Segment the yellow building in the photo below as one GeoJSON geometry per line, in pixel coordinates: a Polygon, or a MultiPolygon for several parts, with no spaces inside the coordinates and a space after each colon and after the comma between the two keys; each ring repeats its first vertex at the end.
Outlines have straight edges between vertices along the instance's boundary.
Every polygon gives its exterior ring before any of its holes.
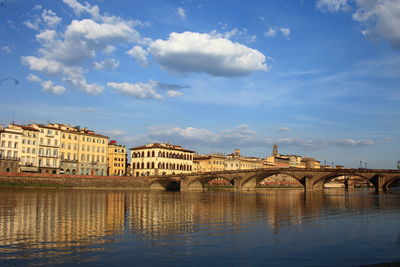
{"type": "Polygon", "coordinates": [[[115,141],[111,141],[108,145],[108,175],[116,175],[121,176],[126,175],[126,147],[122,145],[118,145],[115,141]]]}
{"type": "Polygon", "coordinates": [[[194,151],[182,148],[181,146],[162,143],[152,143],[147,145],[131,148],[131,168],[133,176],[139,176],[162,175],[185,173],[191,173],[193,170],[193,159],[194,151]]]}
{"type": "Polygon", "coordinates": [[[11,172],[17,172],[19,167],[18,165],[19,159],[20,146],[22,137],[22,131],[18,129],[12,129],[1,126],[0,129],[0,171],[11,172]]]}
{"type": "Polygon", "coordinates": [[[226,157],[225,155],[217,154],[211,154],[209,155],[195,155],[193,160],[196,167],[195,166],[194,172],[208,172],[225,171],[226,157]]]}
{"type": "Polygon", "coordinates": [[[234,153],[227,155],[225,163],[225,170],[241,170],[254,169],[265,168],[263,160],[255,157],[245,157],[241,155],[240,149],[235,149],[234,153]]]}
{"type": "Polygon", "coordinates": [[[39,130],[38,135],[38,171],[42,173],[47,173],[58,174],[60,167],[59,149],[60,143],[60,130],[54,127],[46,125],[38,124],[32,124],[28,126],[39,130]]]}
{"type": "Polygon", "coordinates": [[[61,172],[67,174],[94,175],[100,175],[102,176],[107,175],[107,153],[108,137],[103,135],[98,134],[93,131],[86,128],[81,128],[78,126],[73,126],[66,124],[59,124],[55,123],[49,125],[60,130],[61,132],[61,147],[60,145],[61,172]]]}
{"type": "Polygon", "coordinates": [[[14,124],[9,124],[8,128],[17,130],[22,131],[21,143],[19,151],[20,159],[19,163],[21,172],[38,172],[38,154],[39,146],[38,142],[39,130],[29,126],[20,125],[14,124]]]}

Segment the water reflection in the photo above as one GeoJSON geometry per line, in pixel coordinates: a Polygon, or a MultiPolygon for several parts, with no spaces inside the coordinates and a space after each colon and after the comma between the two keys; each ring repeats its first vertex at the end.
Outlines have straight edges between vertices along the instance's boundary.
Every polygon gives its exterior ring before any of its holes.
{"type": "MultiPolygon", "coordinates": [[[[375,211],[399,211],[399,195],[387,194],[378,195],[367,189],[353,191],[333,190],[305,194],[302,190],[290,190],[262,191],[255,193],[212,192],[200,193],[106,190],[30,189],[4,189],[0,190],[0,260],[23,259],[32,260],[45,258],[52,259],[50,263],[71,261],[68,255],[73,254],[77,261],[96,261],[96,253],[105,251],[108,243],[116,244],[132,237],[152,241],[178,238],[183,239],[189,235],[205,233],[219,235],[223,235],[228,232],[232,234],[248,231],[251,225],[261,223],[265,230],[271,230],[276,235],[283,229],[294,227],[300,229],[305,225],[323,223],[327,221],[345,217],[350,214],[362,214],[375,211]]],[[[154,245],[163,245],[162,242],[154,245]]]]}

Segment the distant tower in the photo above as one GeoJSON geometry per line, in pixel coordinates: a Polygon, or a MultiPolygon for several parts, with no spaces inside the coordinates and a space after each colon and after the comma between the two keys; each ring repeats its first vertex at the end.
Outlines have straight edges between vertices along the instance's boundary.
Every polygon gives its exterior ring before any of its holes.
{"type": "Polygon", "coordinates": [[[279,154],[278,149],[278,145],[276,144],[274,144],[273,147],[272,155],[274,156],[278,156],[279,154]]]}

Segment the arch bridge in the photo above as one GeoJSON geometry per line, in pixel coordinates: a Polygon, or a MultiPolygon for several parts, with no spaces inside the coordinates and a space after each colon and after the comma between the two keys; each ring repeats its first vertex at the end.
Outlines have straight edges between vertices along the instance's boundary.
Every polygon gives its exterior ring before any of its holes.
{"type": "Polygon", "coordinates": [[[308,169],[290,168],[286,169],[278,168],[270,168],[266,169],[243,170],[214,172],[171,175],[161,176],[152,176],[147,178],[150,189],[179,189],[184,191],[189,190],[203,190],[207,183],[215,179],[225,180],[231,184],[235,190],[241,191],[244,190],[254,190],[260,182],[264,179],[274,175],[287,175],[299,181],[304,187],[305,191],[322,190],[324,184],[335,178],[342,176],[355,176],[368,182],[372,183],[377,191],[386,191],[390,189],[391,184],[400,179],[400,170],[368,169],[308,169]]]}

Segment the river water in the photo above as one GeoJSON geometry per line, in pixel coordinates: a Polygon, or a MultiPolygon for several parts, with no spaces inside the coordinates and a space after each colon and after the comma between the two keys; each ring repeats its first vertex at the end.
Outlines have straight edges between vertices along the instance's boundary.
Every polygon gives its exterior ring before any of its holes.
{"type": "Polygon", "coordinates": [[[350,191],[332,189],[305,194],[302,190],[274,190],[244,193],[236,193],[232,191],[176,192],[80,189],[56,189],[0,188],[0,264],[17,265],[104,265],[163,266],[179,265],[184,266],[328,266],[349,266],[400,261],[400,192],[377,194],[367,188],[350,191]]]}

